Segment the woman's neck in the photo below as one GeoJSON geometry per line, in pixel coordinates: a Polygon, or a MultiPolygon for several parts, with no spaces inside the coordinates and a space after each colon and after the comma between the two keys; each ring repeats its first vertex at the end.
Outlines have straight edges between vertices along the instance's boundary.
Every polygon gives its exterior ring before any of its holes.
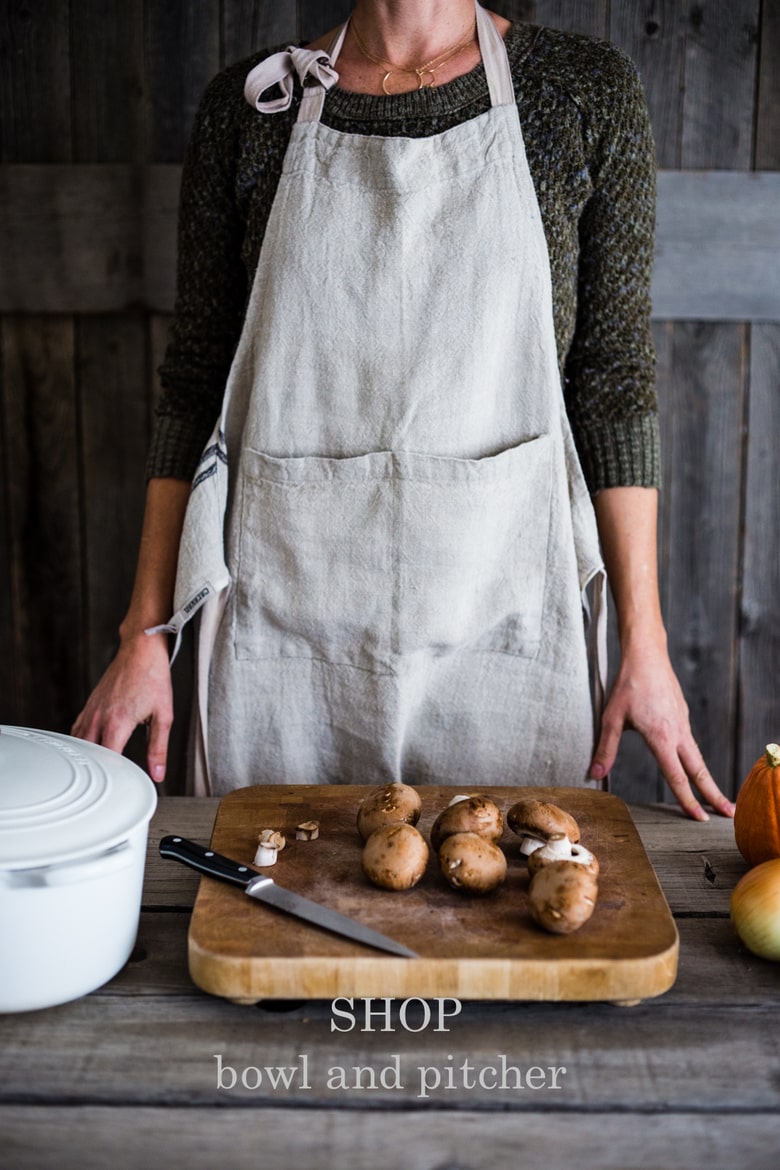
{"type": "MultiPolygon", "coordinates": [[[[340,89],[379,96],[405,92],[431,85],[442,85],[472,70],[480,62],[480,51],[475,29],[475,8],[473,0],[355,0],[355,8],[350,21],[350,28],[337,62],[340,89]],[[418,75],[414,71],[466,40],[466,45],[442,63],[418,75]],[[390,66],[404,67],[390,71],[390,66]]],[[[331,31],[307,47],[319,49],[328,49],[336,30],[331,31]]],[[[491,13],[492,19],[503,37],[511,22],[491,13]]]]}
{"type": "Polygon", "coordinates": [[[364,46],[374,56],[391,64],[415,67],[427,62],[474,35],[475,7],[473,0],[356,0],[352,20],[364,46]]]}

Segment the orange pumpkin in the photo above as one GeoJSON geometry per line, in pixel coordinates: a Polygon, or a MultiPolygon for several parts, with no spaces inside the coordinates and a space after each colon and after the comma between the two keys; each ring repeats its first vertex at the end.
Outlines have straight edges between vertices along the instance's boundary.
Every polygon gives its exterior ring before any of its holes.
{"type": "Polygon", "coordinates": [[[780,745],[768,744],[764,755],[757,760],[737,794],[734,822],[735,839],[739,851],[750,866],[755,866],[765,861],[780,857],[780,745]]]}

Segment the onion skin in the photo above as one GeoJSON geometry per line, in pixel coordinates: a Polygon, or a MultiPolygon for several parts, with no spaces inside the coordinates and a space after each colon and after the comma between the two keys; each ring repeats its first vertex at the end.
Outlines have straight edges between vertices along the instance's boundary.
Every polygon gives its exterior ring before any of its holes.
{"type": "Polygon", "coordinates": [[[732,893],[730,907],[731,921],[742,943],[757,956],[774,961],[780,961],[780,859],[772,859],[755,867],[742,877],[732,893]]]}

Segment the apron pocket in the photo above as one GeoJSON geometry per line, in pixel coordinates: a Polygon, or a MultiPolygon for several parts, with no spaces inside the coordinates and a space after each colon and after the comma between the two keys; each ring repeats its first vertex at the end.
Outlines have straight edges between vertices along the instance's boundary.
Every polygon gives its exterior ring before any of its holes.
{"type": "Polygon", "coordinates": [[[252,450],[243,451],[240,547],[234,598],[234,647],[238,658],[306,657],[393,673],[397,656],[426,652],[437,656],[462,649],[495,651],[534,657],[540,644],[552,489],[551,439],[546,434],[489,458],[466,460],[404,452],[380,452],[342,459],[311,457],[277,459],[252,450]]]}
{"type": "Polygon", "coordinates": [[[391,622],[389,584],[392,580],[393,468],[392,454],[382,452],[341,459],[321,457],[275,458],[247,448],[243,453],[240,548],[235,595],[235,650],[238,658],[309,657],[376,670],[378,661],[387,663],[391,622]]]}
{"type": "Polygon", "coordinates": [[[440,655],[459,649],[494,651],[535,658],[540,646],[552,493],[552,439],[545,434],[488,458],[470,460],[399,454],[398,508],[400,553],[397,576],[399,605],[395,643],[398,653],[407,654],[426,649],[440,655]]]}

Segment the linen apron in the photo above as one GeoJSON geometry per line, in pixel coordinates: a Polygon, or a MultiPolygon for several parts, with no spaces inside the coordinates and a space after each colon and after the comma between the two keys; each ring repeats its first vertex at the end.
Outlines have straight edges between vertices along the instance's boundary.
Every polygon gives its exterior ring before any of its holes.
{"type": "MultiPolygon", "coordinates": [[[[603,575],[594,514],[573,443],[560,386],[547,245],[528,165],[504,42],[487,13],[477,4],[477,31],[491,96],[490,111],[440,134],[418,139],[353,135],[323,126],[319,116],[347,25],[327,55],[291,48],[295,68],[309,74],[270,216],[220,419],[194,479],[181,543],[172,633],[200,611],[194,792],[219,794],[250,783],[582,784],[595,740],[583,604],[587,582],[597,580],[592,626],[598,645],[596,680],[602,683],[605,653],[603,575]]],[[[274,81],[283,53],[260,64],[246,82],[250,100],[274,81]]]]}

